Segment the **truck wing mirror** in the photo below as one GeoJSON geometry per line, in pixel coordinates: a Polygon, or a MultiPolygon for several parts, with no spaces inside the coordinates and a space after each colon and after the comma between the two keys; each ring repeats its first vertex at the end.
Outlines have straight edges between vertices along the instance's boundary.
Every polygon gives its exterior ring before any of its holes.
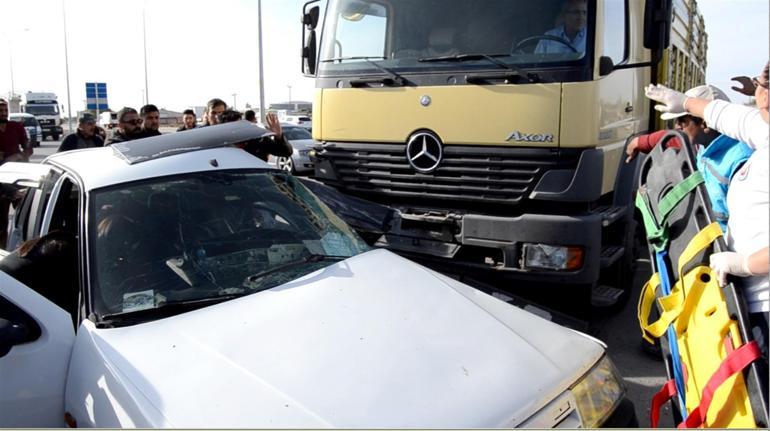
{"type": "Polygon", "coordinates": [[[653,51],[654,57],[660,58],[662,51],[668,47],[670,43],[670,36],[673,12],[672,0],[646,0],[645,4],[644,25],[644,47],[653,51]]]}
{"type": "Polygon", "coordinates": [[[310,10],[303,14],[302,23],[310,30],[316,29],[319,20],[320,10],[319,6],[313,6],[310,10]]]}
{"type": "Polygon", "coordinates": [[[316,34],[315,30],[311,30],[308,35],[306,43],[303,49],[302,55],[303,59],[303,73],[310,75],[315,75],[316,69],[317,51],[317,47],[316,34]]]}
{"type": "Polygon", "coordinates": [[[319,19],[320,9],[317,5],[307,9],[311,4],[316,3],[321,0],[310,0],[303,6],[302,29],[302,42],[303,44],[301,53],[302,59],[302,73],[308,76],[314,76],[316,71],[317,55],[317,50],[316,29],[319,19]]]}
{"type": "Polygon", "coordinates": [[[599,59],[599,75],[604,76],[608,75],[615,70],[614,62],[610,57],[606,56],[601,56],[599,59]]]}

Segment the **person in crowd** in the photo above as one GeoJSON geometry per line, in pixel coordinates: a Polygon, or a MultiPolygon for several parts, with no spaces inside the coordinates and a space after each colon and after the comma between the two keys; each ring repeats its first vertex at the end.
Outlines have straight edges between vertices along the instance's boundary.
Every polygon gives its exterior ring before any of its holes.
{"type": "MultiPolygon", "coordinates": [[[[283,134],[281,125],[276,114],[272,113],[268,113],[266,117],[267,129],[275,134],[248,142],[239,146],[251,154],[267,162],[270,154],[279,157],[290,157],[293,152],[293,148],[283,134]]],[[[216,117],[217,124],[219,124],[241,120],[242,116],[240,112],[230,109],[226,109],[216,117]]]]}
{"type": "MultiPolygon", "coordinates": [[[[6,100],[0,98],[0,164],[7,162],[16,162],[27,161],[32,154],[32,146],[28,139],[26,131],[23,125],[19,122],[9,121],[9,106],[6,100]]],[[[6,243],[7,237],[8,214],[11,202],[15,199],[3,193],[0,197],[0,247],[4,248],[6,243]]]]}
{"type": "Polygon", "coordinates": [[[26,131],[23,125],[19,122],[9,121],[9,105],[5,99],[0,99],[0,164],[10,161],[26,161],[33,153],[32,146],[28,139],[26,131]]]}
{"type": "Polygon", "coordinates": [[[177,129],[177,132],[193,129],[197,127],[196,120],[196,116],[193,110],[187,108],[183,113],[183,125],[177,129]]]}
{"type": "Polygon", "coordinates": [[[156,105],[150,104],[146,104],[140,110],[140,116],[142,120],[142,126],[141,133],[143,138],[162,135],[159,130],[160,122],[160,112],[156,105]]]}
{"type": "Polygon", "coordinates": [[[90,148],[103,146],[104,142],[100,136],[96,135],[96,121],[94,116],[89,113],[83,113],[78,120],[78,127],[75,132],[70,134],[64,138],[57,151],[60,152],[78,149],[90,148]]]}
{"type": "Polygon", "coordinates": [[[218,124],[218,115],[223,113],[227,108],[227,104],[221,99],[217,98],[213,98],[207,102],[207,107],[206,111],[204,115],[204,126],[214,125],[218,124]]]}
{"type": "MultiPolygon", "coordinates": [[[[554,28],[545,32],[545,35],[558,37],[571,44],[578,53],[584,53],[586,45],[587,5],[587,0],[565,0],[562,6],[561,12],[558,20],[556,20],[561,23],[554,28]]],[[[555,40],[542,39],[537,45],[534,52],[538,54],[574,54],[575,52],[567,45],[555,40]]]]}
{"type": "Polygon", "coordinates": [[[126,142],[144,137],[141,132],[141,127],[142,121],[139,117],[139,115],[135,109],[129,107],[125,107],[118,112],[118,125],[116,129],[114,129],[112,136],[106,145],[110,145],[116,143],[126,142]]]}
{"type": "Polygon", "coordinates": [[[254,110],[248,109],[250,110],[245,111],[244,114],[244,119],[254,124],[258,123],[257,122],[256,114],[254,110]]]}
{"type": "MultiPolygon", "coordinates": [[[[716,130],[709,128],[703,119],[686,113],[663,113],[660,118],[665,121],[674,119],[675,123],[675,129],[683,132],[687,135],[695,153],[701,148],[706,146],[720,135],[716,130]]],[[[662,130],[653,133],[639,136],[632,139],[626,148],[627,157],[626,162],[631,162],[639,152],[648,153],[658,144],[667,131],[662,130]]],[[[727,95],[718,88],[710,85],[702,85],[690,89],[684,94],[690,97],[696,97],[711,100],[721,100],[730,101],[727,95]]],[[[668,142],[669,147],[680,148],[681,144],[679,139],[675,138],[668,142]]]]}
{"type": "Polygon", "coordinates": [[[756,108],[719,100],[712,100],[690,97],[661,85],[649,86],[646,90],[647,97],[661,103],[655,109],[673,114],[686,113],[703,118],[707,123],[729,137],[742,141],[756,150],[733,177],[728,188],[727,201],[730,217],[728,221],[727,244],[730,251],[712,254],[710,263],[720,283],[724,285],[728,274],[739,277],[736,281],[742,286],[757,340],[767,353],[767,335],[768,325],[767,314],[770,310],[770,281],[767,276],[770,271],[770,236],[768,224],[770,217],[770,159],[769,155],[770,117],[770,97],[768,93],[770,62],[753,81],[756,108]],[[761,334],[756,335],[756,328],[761,328],[761,334]]]}

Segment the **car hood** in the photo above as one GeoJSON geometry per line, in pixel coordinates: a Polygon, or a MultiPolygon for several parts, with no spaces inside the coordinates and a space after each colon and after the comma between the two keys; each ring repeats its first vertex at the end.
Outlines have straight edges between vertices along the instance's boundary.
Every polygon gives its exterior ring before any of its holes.
{"type": "Polygon", "coordinates": [[[361,427],[493,427],[517,425],[567,388],[601,358],[604,348],[594,340],[516,308],[384,250],[375,250],[346,260],[270,290],[165,319],[124,328],[95,330],[95,342],[105,361],[120,372],[133,386],[130,391],[154,405],[169,424],[176,427],[274,428],[361,427]]]}
{"type": "Polygon", "coordinates": [[[298,140],[290,140],[290,143],[295,150],[303,150],[312,149],[316,143],[316,141],[312,139],[300,139],[298,140]]]}

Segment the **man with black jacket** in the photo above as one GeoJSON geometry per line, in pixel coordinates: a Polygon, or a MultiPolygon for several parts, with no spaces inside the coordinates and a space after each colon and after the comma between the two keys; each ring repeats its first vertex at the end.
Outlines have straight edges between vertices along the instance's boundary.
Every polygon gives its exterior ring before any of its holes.
{"type": "Polygon", "coordinates": [[[142,120],[142,127],[141,132],[142,138],[157,136],[162,135],[159,130],[160,120],[160,112],[156,105],[151,104],[147,104],[140,109],[140,116],[142,120]]]}
{"type": "Polygon", "coordinates": [[[101,137],[96,134],[96,122],[94,116],[89,113],[83,113],[78,120],[78,127],[74,133],[70,134],[63,140],[56,152],[60,152],[78,149],[97,147],[102,147],[104,143],[101,137]]]}
{"type": "Polygon", "coordinates": [[[129,107],[125,107],[118,112],[118,126],[114,131],[112,136],[106,145],[139,139],[144,137],[141,132],[141,128],[142,120],[140,119],[136,110],[129,107]]]}

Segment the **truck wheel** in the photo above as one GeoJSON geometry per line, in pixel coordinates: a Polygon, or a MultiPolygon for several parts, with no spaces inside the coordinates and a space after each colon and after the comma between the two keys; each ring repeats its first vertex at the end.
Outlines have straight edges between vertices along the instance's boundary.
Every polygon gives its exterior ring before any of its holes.
{"type": "Polygon", "coordinates": [[[58,141],[60,137],[60,135],[58,134],[54,134],[52,138],[54,142],[55,141],[58,141]]]}

